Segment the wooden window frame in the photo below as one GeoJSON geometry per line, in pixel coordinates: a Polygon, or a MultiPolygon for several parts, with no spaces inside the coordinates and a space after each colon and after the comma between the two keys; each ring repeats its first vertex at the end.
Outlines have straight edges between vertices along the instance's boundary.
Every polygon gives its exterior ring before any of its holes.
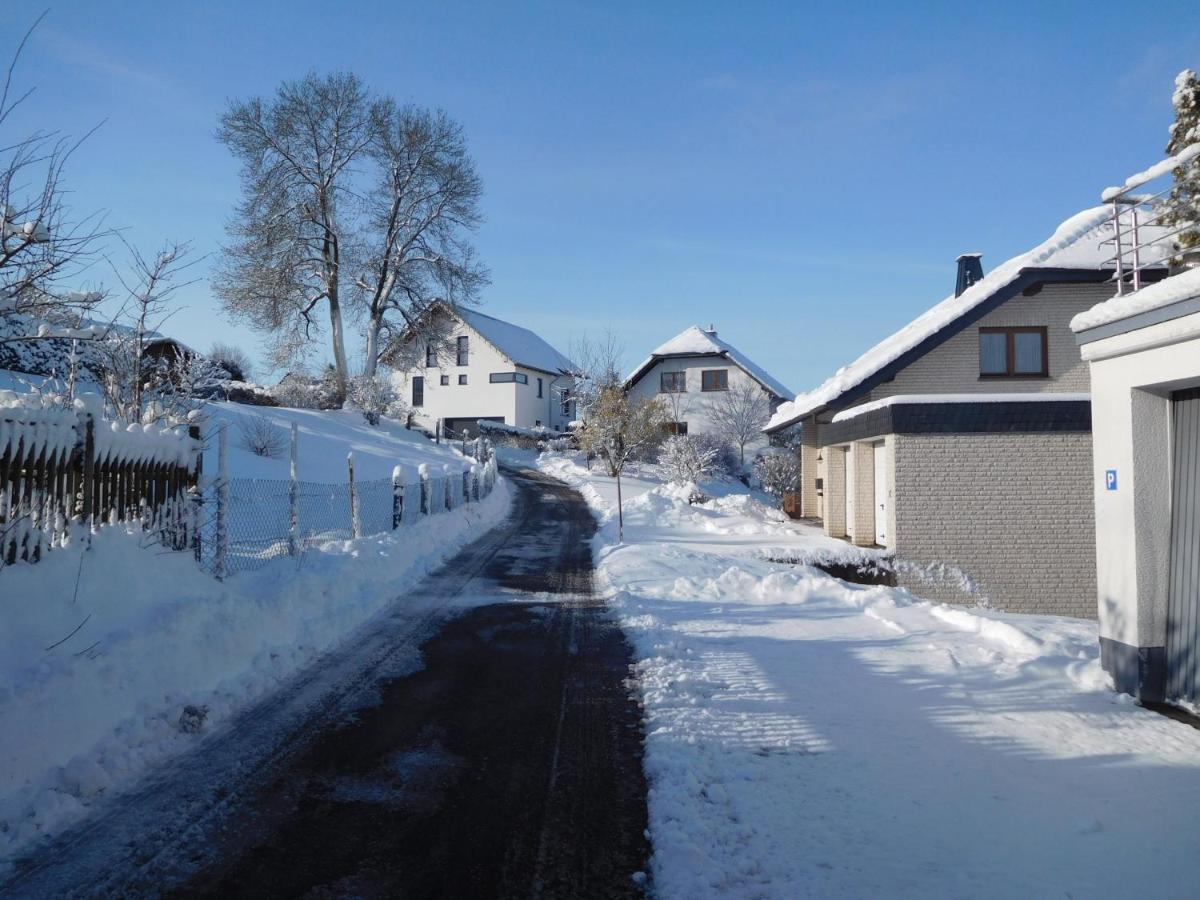
{"type": "Polygon", "coordinates": [[[660,371],[660,393],[687,393],[686,378],[686,370],[680,371],[660,371]],[[673,385],[677,378],[681,376],[682,386],[668,388],[667,383],[668,375],[673,385]]]}
{"type": "Polygon", "coordinates": [[[670,421],[663,423],[662,427],[663,433],[667,436],[687,436],[688,432],[688,421],[670,421]]]}
{"type": "Polygon", "coordinates": [[[719,392],[728,391],[728,368],[718,369],[701,370],[701,392],[719,392]],[[707,387],[705,384],[707,379],[706,376],[714,376],[719,374],[722,375],[724,383],[721,387],[707,387]]]}
{"type": "Polygon", "coordinates": [[[1002,373],[979,373],[979,378],[988,380],[997,379],[1036,379],[1049,377],[1048,326],[981,326],[978,334],[1006,334],[1006,371],[1002,373]],[[1036,373],[1015,371],[1016,354],[1015,347],[1015,337],[1017,333],[1034,334],[1041,334],[1042,370],[1036,373]]]}

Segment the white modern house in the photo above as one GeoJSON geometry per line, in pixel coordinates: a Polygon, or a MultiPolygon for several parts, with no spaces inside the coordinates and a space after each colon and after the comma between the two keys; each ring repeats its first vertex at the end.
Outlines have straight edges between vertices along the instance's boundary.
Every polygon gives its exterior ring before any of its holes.
{"type": "Polygon", "coordinates": [[[1179,256],[1164,280],[1145,279],[1145,260],[1160,257],[1163,243],[1174,256],[1176,233],[1200,230],[1174,225],[1163,238],[1147,231],[1162,218],[1162,201],[1171,187],[1155,192],[1151,183],[1200,156],[1200,143],[1104,194],[1122,238],[1113,249],[1120,266],[1115,288],[1117,295],[1074,317],[1071,325],[1091,374],[1094,456],[1091,477],[1096,519],[1095,553],[1102,665],[1113,677],[1116,689],[1144,700],[1200,702],[1200,246],[1179,256]]]}
{"type": "MultiPolygon", "coordinates": [[[[655,349],[624,381],[625,390],[632,396],[663,399],[672,416],[671,432],[681,434],[711,433],[714,429],[713,407],[722,403],[728,393],[748,386],[763,393],[766,414],[770,416],[791,393],[787,387],[718,335],[717,330],[693,325],[655,349]]],[[[766,435],[747,446],[747,454],[767,444],[766,435]]]]}
{"type": "Polygon", "coordinates": [[[413,410],[414,421],[426,428],[457,436],[476,434],[478,420],[489,420],[519,427],[564,430],[574,416],[574,363],[529,329],[468,309],[440,301],[429,308],[415,327],[410,327],[386,348],[381,360],[394,369],[396,384],[413,410]]]}

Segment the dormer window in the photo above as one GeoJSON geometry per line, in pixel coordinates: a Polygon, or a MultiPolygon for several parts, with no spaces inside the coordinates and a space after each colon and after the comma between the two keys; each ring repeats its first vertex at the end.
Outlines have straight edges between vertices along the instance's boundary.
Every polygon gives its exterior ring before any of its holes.
{"type": "Polygon", "coordinates": [[[1027,378],[1048,377],[1048,332],[1045,326],[1028,326],[1024,327],[980,327],[979,332],[979,369],[981,378],[1027,378]]]}

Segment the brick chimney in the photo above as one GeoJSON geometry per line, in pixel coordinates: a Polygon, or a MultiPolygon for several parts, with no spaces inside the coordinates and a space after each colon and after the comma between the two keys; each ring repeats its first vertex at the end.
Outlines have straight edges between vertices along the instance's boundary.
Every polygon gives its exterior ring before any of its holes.
{"type": "Polygon", "coordinates": [[[955,291],[955,297],[961,296],[964,291],[983,278],[983,271],[981,261],[982,253],[966,253],[957,257],[957,275],[955,291]]]}

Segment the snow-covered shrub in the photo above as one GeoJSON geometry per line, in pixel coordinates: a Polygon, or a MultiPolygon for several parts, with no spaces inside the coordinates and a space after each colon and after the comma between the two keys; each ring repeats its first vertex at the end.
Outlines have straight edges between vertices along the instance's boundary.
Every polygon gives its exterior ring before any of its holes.
{"type": "Polygon", "coordinates": [[[674,436],[665,440],[660,448],[657,460],[670,482],[681,484],[695,483],[714,474],[719,460],[719,450],[710,443],[700,440],[698,436],[674,436]]]}
{"type": "Polygon", "coordinates": [[[736,475],[740,468],[738,452],[725,438],[715,434],[703,432],[687,436],[700,447],[716,455],[710,471],[713,476],[727,475],[731,476],[736,475]]]}
{"type": "Polygon", "coordinates": [[[208,356],[210,360],[225,370],[230,380],[238,382],[249,382],[251,375],[251,362],[249,356],[239,347],[218,342],[213,344],[208,356]]]}
{"type": "Polygon", "coordinates": [[[270,407],[278,407],[280,404],[274,395],[271,389],[255,383],[236,381],[226,382],[223,387],[224,394],[223,398],[229,401],[247,405],[270,407]]]}
{"type": "Polygon", "coordinates": [[[283,429],[277,426],[266,417],[256,415],[241,420],[238,424],[241,445],[253,454],[268,458],[280,458],[288,448],[289,440],[283,429]]]}
{"type": "Polygon", "coordinates": [[[478,420],[478,429],[480,434],[489,437],[496,445],[515,447],[525,449],[543,449],[547,442],[567,438],[564,434],[542,426],[528,427],[521,427],[488,420],[478,420]]]}
{"type": "Polygon", "coordinates": [[[786,449],[765,452],[757,457],[754,463],[754,472],[763,490],[777,498],[781,498],[784,494],[798,489],[801,475],[800,459],[796,452],[786,449]]]}
{"type": "Polygon", "coordinates": [[[375,426],[379,424],[381,416],[388,414],[389,409],[401,413],[392,418],[404,419],[407,408],[396,394],[391,382],[388,378],[380,374],[372,375],[364,375],[354,376],[350,382],[348,391],[347,404],[361,411],[368,424],[375,426]]]}
{"type": "Polygon", "coordinates": [[[553,452],[568,452],[574,449],[574,441],[569,437],[562,437],[560,438],[553,438],[544,442],[544,449],[553,452]]]}
{"type": "Polygon", "coordinates": [[[336,383],[329,375],[331,370],[326,370],[325,378],[317,378],[303,371],[290,372],[270,391],[281,406],[305,409],[320,409],[325,410],[341,408],[343,400],[339,397],[336,388],[336,383]]]}

